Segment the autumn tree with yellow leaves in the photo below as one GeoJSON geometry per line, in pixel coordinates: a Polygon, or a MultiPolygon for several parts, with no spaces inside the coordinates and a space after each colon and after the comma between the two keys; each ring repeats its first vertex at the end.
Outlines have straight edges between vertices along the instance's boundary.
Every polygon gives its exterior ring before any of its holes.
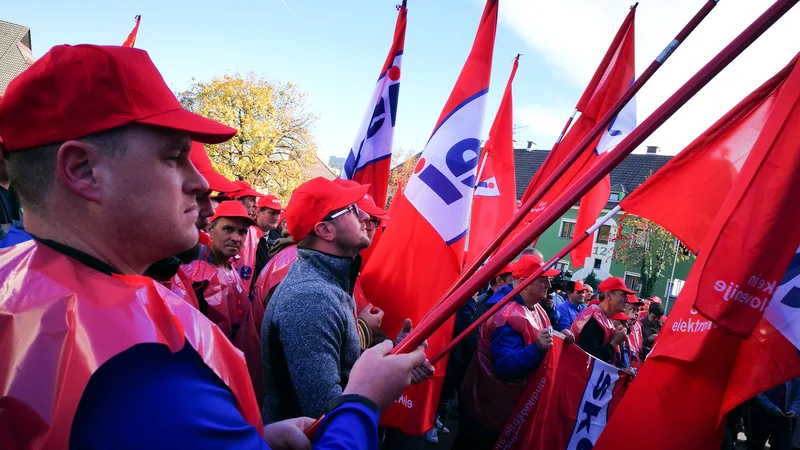
{"type": "Polygon", "coordinates": [[[305,94],[290,83],[270,82],[251,73],[243,76],[238,74],[214,78],[208,82],[193,80],[188,90],[177,95],[184,107],[196,113],[223,123],[239,130],[236,136],[222,144],[205,146],[216,170],[230,179],[247,181],[258,189],[264,189],[286,201],[294,188],[306,180],[305,169],[311,166],[316,157],[316,145],[309,129],[318,118],[306,110],[305,94]]]}

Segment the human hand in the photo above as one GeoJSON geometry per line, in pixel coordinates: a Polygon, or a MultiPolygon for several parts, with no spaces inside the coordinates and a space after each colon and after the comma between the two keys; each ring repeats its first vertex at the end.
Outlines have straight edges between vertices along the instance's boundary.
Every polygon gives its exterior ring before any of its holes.
{"type": "Polygon", "coordinates": [[[627,331],[624,326],[621,324],[616,327],[611,339],[610,342],[613,346],[617,346],[623,343],[627,336],[627,331]]]}
{"type": "Polygon", "coordinates": [[[564,340],[566,344],[571,344],[575,343],[575,337],[573,333],[569,330],[565,329],[560,332],[565,335],[565,339],[564,340]]]}
{"type": "Polygon", "coordinates": [[[551,335],[548,329],[545,329],[538,332],[535,343],[538,348],[543,352],[548,351],[553,345],[553,340],[551,335]]]}
{"type": "Polygon", "coordinates": [[[358,315],[358,318],[363,320],[371,330],[373,334],[377,332],[381,325],[384,312],[380,309],[370,304],[363,308],[358,315]]]}
{"type": "MultiPolygon", "coordinates": [[[[398,334],[395,340],[395,345],[397,345],[409,335],[412,329],[412,323],[411,319],[407,318],[403,324],[401,331],[398,334]]],[[[427,341],[422,345],[427,348],[427,341]]]]}
{"type": "Polygon", "coordinates": [[[306,417],[301,417],[273,423],[264,427],[264,438],[271,448],[277,450],[311,450],[312,447],[311,443],[304,433],[316,420],[306,417]]]}
{"type": "Polygon", "coordinates": [[[388,355],[392,348],[392,343],[387,340],[365,351],[357,360],[351,371],[347,385],[342,394],[357,394],[368,398],[375,402],[382,411],[393,403],[411,383],[414,371],[427,361],[424,352],[421,347],[410,353],[406,354],[388,355]]]}

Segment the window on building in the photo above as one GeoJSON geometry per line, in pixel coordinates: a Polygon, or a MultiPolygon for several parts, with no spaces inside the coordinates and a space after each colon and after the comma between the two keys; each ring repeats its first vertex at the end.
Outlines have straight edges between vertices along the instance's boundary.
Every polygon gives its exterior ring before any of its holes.
{"type": "Polygon", "coordinates": [[[625,278],[624,276],[625,285],[630,289],[634,291],[639,292],[641,287],[641,279],[640,274],[635,273],[625,272],[625,278]]]}
{"type": "Polygon", "coordinates": [[[594,269],[601,269],[602,261],[601,259],[597,258],[595,258],[594,261],[594,266],[593,264],[594,269]]]}
{"type": "Polygon", "coordinates": [[[676,279],[668,281],[667,291],[671,297],[677,297],[680,293],[684,285],[685,280],[676,279]]]}
{"type": "Polygon", "coordinates": [[[573,238],[576,224],[574,220],[562,219],[559,234],[559,238],[571,239],[573,238]]]}
{"type": "Polygon", "coordinates": [[[568,270],[569,268],[569,263],[567,262],[557,262],[554,267],[554,268],[563,272],[568,270]]]}
{"type": "Polygon", "coordinates": [[[597,232],[597,237],[596,242],[600,244],[608,244],[610,239],[611,229],[611,225],[602,225],[597,232]]]}
{"type": "Polygon", "coordinates": [[[610,202],[619,202],[620,198],[620,194],[615,192],[614,192],[610,194],[609,199],[610,202]]]}

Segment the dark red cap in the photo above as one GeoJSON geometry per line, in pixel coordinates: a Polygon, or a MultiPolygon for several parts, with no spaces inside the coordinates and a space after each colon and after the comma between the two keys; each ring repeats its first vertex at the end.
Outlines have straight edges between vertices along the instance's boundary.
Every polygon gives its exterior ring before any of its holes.
{"type": "Polygon", "coordinates": [[[78,138],[133,123],[145,124],[188,132],[194,141],[209,143],[222,143],[237,133],[235,129],[185,110],[178,101],[145,51],[129,47],[84,45],[61,45],[54,47],[13,80],[0,101],[0,129],[7,151],[16,151],[78,138]]]}
{"type": "Polygon", "coordinates": [[[246,219],[249,223],[249,225],[256,226],[256,222],[250,217],[246,209],[240,202],[228,200],[220,203],[215,210],[215,214],[209,219],[209,223],[219,218],[239,218],[246,219]]]}
{"type": "Polygon", "coordinates": [[[211,190],[224,193],[229,193],[237,191],[241,188],[214,170],[213,166],[203,144],[198,142],[192,142],[192,146],[190,152],[190,159],[194,166],[207,181],[211,190]]]}
{"type": "Polygon", "coordinates": [[[322,177],[317,177],[302,184],[294,190],[286,208],[286,220],[289,234],[298,242],[308,236],[313,230],[315,225],[331,213],[356,203],[362,199],[369,186],[364,184],[349,189],[322,177]]]}
{"type": "Polygon", "coordinates": [[[257,204],[257,208],[267,208],[275,210],[283,211],[284,209],[281,204],[279,199],[275,196],[270,194],[264,196],[259,199],[257,204]]]}
{"type": "MultiPolygon", "coordinates": [[[[371,196],[367,193],[365,193],[363,198],[357,202],[357,206],[363,211],[367,213],[368,215],[376,217],[383,220],[388,220],[389,218],[387,211],[377,206],[371,196]]],[[[346,180],[338,178],[332,181],[338,185],[347,188],[352,188],[361,186],[358,182],[351,180],[346,180]]]]}
{"type": "MultiPolygon", "coordinates": [[[[516,279],[526,278],[532,275],[536,271],[544,266],[543,260],[537,255],[523,255],[518,261],[512,264],[512,276],[516,279]]],[[[558,275],[562,272],[558,269],[550,268],[540,275],[541,276],[550,277],[558,275]]]]}
{"type": "Polygon", "coordinates": [[[644,302],[634,294],[628,294],[627,296],[629,305],[630,304],[644,304],[644,302]]]}
{"type": "Polygon", "coordinates": [[[609,277],[602,281],[599,286],[599,291],[603,293],[619,290],[627,294],[635,294],[635,291],[628,289],[624,282],[621,278],[617,277],[609,277]]]}
{"type": "Polygon", "coordinates": [[[254,189],[247,181],[242,180],[238,180],[234,182],[240,189],[233,193],[234,199],[238,199],[246,196],[263,197],[263,195],[254,189]]]}

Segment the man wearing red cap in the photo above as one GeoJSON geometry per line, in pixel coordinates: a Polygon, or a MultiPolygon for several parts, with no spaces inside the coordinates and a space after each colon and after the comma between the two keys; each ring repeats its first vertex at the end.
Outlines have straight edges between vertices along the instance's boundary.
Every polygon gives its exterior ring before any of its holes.
{"type": "Polygon", "coordinates": [[[190,152],[190,160],[207,182],[210,189],[198,197],[198,205],[201,209],[206,208],[205,213],[201,210],[198,215],[196,226],[200,234],[200,244],[208,244],[210,241],[210,236],[207,231],[208,220],[213,214],[213,210],[216,205],[212,204],[210,197],[213,191],[225,194],[229,194],[240,190],[241,188],[236,184],[215,171],[209,157],[202,143],[197,142],[193,142],[190,152]]]}
{"type": "MultiPolygon", "coordinates": [[[[265,424],[303,415],[314,417],[323,414],[328,403],[339,397],[361,352],[353,290],[359,268],[357,254],[370,244],[365,224],[369,216],[357,206],[369,186],[345,188],[319,176],[303,184],[294,191],[286,209],[288,231],[297,243],[297,257],[267,305],[261,331],[265,396],[262,408],[262,416],[265,424]]],[[[415,381],[422,381],[423,376],[418,376],[415,381]]]]}
{"type": "Polygon", "coordinates": [[[591,296],[591,288],[586,285],[580,280],[576,281],[572,292],[569,293],[567,301],[556,307],[558,312],[559,322],[553,326],[558,331],[569,329],[575,319],[582,310],[586,308],[585,304],[591,296]]]}
{"type": "Polygon", "coordinates": [[[639,321],[642,331],[642,355],[645,359],[651,350],[655,341],[659,334],[662,326],[662,318],[664,315],[664,308],[660,301],[657,302],[651,299],[651,302],[645,317],[639,321]]]}
{"type": "MultiPolygon", "coordinates": [[[[281,232],[278,228],[280,215],[285,210],[277,197],[273,195],[266,195],[258,200],[256,209],[255,218],[258,227],[263,235],[259,238],[256,250],[256,257],[253,275],[253,281],[258,279],[259,275],[269,260],[269,251],[272,246],[277,240],[282,238],[281,232]]],[[[257,283],[254,281],[253,286],[257,283]]]]}
{"type": "MultiPolygon", "coordinates": [[[[263,234],[259,228],[254,222],[249,228],[240,252],[234,260],[233,263],[243,281],[246,292],[250,292],[251,285],[254,279],[254,271],[256,263],[258,243],[263,234]]],[[[255,219],[257,208],[257,200],[264,196],[257,191],[246,181],[239,180],[234,182],[240,189],[232,194],[234,199],[240,202],[244,207],[250,217],[255,219]]]]}
{"type": "MultiPolygon", "coordinates": [[[[492,449],[505,424],[511,415],[531,376],[538,368],[546,353],[553,345],[549,318],[539,303],[545,299],[551,286],[551,277],[558,275],[561,271],[551,268],[546,270],[507,305],[482,325],[477,352],[470,365],[461,388],[459,430],[453,448],[492,449]]],[[[513,266],[514,285],[529,277],[545,266],[539,255],[523,255],[513,266]]],[[[498,300],[512,292],[511,286],[505,286],[494,293],[498,300]]]]}
{"type": "MultiPolygon", "coordinates": [[[[243,359],[218,329],[196,309],[143,273],[153,263],[188,250],[197,242],[197,197],[210,188],[189,159],[191,141],[221,143],[237,131],[184,110],[144,51],[130,48],[81,45],[54,47],[12,82],[0,102],[0,133],[3,137],[3,152],[26,215],[26,228],[35,239],[0,251],[0,339],[6,345],[0,356],[0,404],[0,448],[222,448],[269,449],[266,440],[281,447],[307,448],[310,444],[301,431],[310,422],[304,419],[262,428],[243,359]]],[[[365,363],[352,368],[353,394],[363,394],[371,399],[344,401],[322,426],[317,448],[341,448],[341,442],[361,442],[365,448],[377,448],[377,408],[393,401],[410,382],[412,370],[424,360],[424,354],[385,358],[388,347],[364,354],[365,363]]]]}
{"type": "Polygon", "coordinates": [[[628,302],[625,313],[629,318],[626,322],[626,327],[628,331],[625,345],[629,353],[630,366],[638,371],[645,359],[642,355],[643,341],[643,335],[641,325],[638,321],[638,311],[644,302],[633,293],[628,296],[628,302]]]}
{"type": "Polygon", "coordinates": [[[617,277],[609,277],[600,283],[599,288],[601,301],[597,304],[592,304],[578,314],[570,329],[575,336],[576,342],[584,351],[609,364],[615,365],[617,359],[615,355],[617,347],[625,341],[627,333],[624,327],[612,325],[611,318],[618,313],[623,313],[628,300],[627,296],[635,292],[626,287],[623,280],[617,277]]]}

